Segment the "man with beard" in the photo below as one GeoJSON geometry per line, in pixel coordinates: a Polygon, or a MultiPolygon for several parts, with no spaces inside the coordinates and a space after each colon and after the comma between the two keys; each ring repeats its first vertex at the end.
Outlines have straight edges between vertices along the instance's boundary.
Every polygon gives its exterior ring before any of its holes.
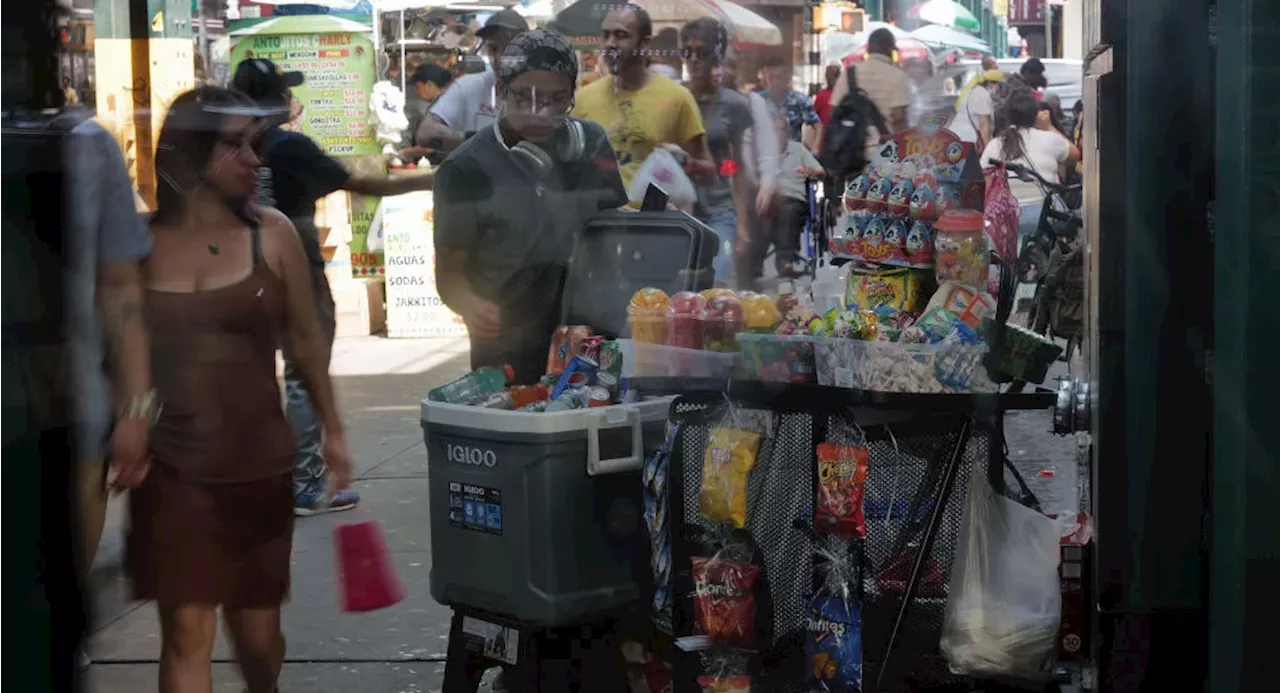
{"type": "Polygon", "coordinates": [[[719,172],[707,147],[706,137],[698,106],[690,92],[670,79],[649,69],[648,62],[652,33],[652,22],[648,13],[637,5],[626,5],[607,14],[602,26],[605,61],[609,64],[611,75],[581,89],[577,93],[574,115],[604,126],[618,159],[623,184],[628,188],[638,169],[655,149],[664,145],[676,145],[684,151],[683,168],[690,177],[708,182],[719,172]]]}

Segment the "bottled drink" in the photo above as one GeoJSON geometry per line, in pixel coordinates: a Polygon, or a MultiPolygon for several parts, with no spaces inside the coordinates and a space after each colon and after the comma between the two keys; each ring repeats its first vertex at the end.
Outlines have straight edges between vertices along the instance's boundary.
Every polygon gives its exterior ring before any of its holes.
{"type": "Polygon", "coordinates": [[[522,386],[513,386],[506,390],[510,393],[513,403],[513,409],[521,409],[536,402],[548,400],[548,389],[543,383],[535,383],[537,384],[522,386]]]}
{"type": "Polygon", "coordinates": [[[459,379],[428,391],[428,400],[455,404],[471,404],[483,399],[503,389],[515,376],[511,365],[506,365],[501,369],[486,366],[477,369],[459,379]]]}

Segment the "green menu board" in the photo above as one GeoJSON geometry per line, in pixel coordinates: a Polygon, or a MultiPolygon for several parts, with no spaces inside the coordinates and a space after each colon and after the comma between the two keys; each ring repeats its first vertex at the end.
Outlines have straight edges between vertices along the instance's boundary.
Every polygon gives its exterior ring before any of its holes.
{"type": "Polygon", "coordinates": [[[290,123],[286,127],[299,130],[317,142],[329,155],[339,157],[374,155],[380,152],[369,117],[370,92],[375,81],[374,47],[368,33],[369,25],[337,17],[314,15],[277,17],[231,31],[233,46],[231,54],[232,71],[243,59],[264,58],[273,61],[283,71],[301,71],[305,76],[304,84],[294,89],[290,123]]]}

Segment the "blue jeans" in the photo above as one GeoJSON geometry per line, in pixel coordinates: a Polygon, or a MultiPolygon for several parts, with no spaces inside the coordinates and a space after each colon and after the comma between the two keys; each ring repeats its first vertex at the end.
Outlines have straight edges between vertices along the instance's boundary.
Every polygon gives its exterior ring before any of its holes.
{"type": "MultiPolygon", "coordinates": [[[[286,413],[294,432],[297,449],[294,480],[296,497],[323,493],[326,487],[326,469],[321,452],[322,444],[322,429],[319,417],[314,409],[300,372],[286,345],[284,349],[286,413]]],[[[326,352],[331,352],[335,335],[335,309],[328,282],[321,267],[313,267],[311,271],[318,319],[322,333],[326,341],[326,352]]]]}
{"type": "Polygon", "coordinates": [[[716,234],[720,242],[719,251],[713,262],[713,268],[716,280],[731,286],[733,285],[733,270],[735,263],[735,252],[737,232],[737,218],[735,210],[731,209],[711,213],[701,220],[716,234]]]}

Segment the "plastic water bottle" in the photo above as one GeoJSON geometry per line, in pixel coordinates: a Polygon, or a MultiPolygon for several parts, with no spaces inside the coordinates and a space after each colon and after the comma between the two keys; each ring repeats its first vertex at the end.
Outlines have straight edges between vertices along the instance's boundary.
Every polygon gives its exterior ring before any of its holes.
{"type": "Polygon", "coordinates": [[[473,404],[505,388],[508,382],[514,380],[514,373],[511,365],[506,365],[501,369],[486,366],[479,368],[452,382],[428,391],[428,400],[453,404],[473,404]]]}
{"type": "Polygon", "coordinates": [[[811,287],[816,311],[820,315],[824,314],[834,308],[843,308],[843,302],[845,287],[841,275],[841,268],[831,264],[831,255],[824,253],[816,269],[811,287]]]}

